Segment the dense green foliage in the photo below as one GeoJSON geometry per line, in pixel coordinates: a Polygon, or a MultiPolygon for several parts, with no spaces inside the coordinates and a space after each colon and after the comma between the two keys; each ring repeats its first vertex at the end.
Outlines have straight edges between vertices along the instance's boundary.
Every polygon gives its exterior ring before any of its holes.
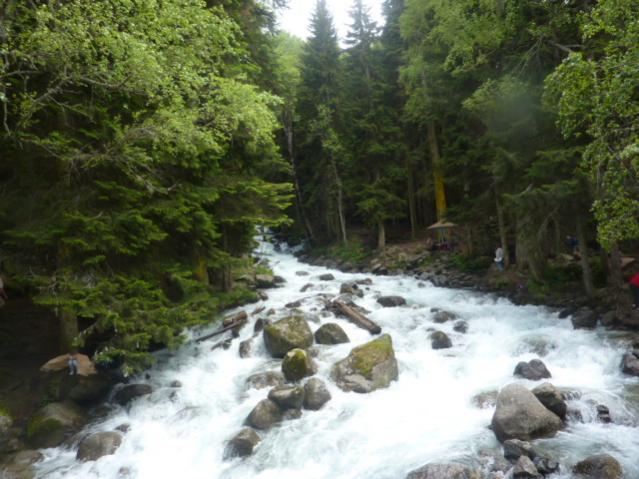
{"type": "Polygon", "coordinates": [[[566,252],[565,235],[579,237],[585,290],[594,292],[587,243],[611,251],[608,268],[618,278],[620,250],[639,238],[639,5],[633,0],[569,1],[500,0],[384,0],[385,26],[375,25],[364,0],[354,0],[349,31],[341,45],[325,0],[318,0],[310,22],[310,37],[306,42],[275,30],[275,12],[285,1],[233,0],[106,0],[28,1],[8,0],[0,8],[0,100],[1,106],[0,229],[2,269],[11,288],[54,310],[77,345],[92,345],[100,360],[133,368],[146,365],[153,347],[178,344],[184,327],[209,319],[224,306],[248,299],[252,293],[233,286],[233,270],[246,271],[256,226],[290,223],[316,247],[338,244],[347,256],[363,257],[362,230],[377,233],[372,242],[383,249],[388,235],[415,238],[438,218],[457,222],[460,268],[481,269],[497,243],[541,284],[548,275],[548,258],[566,252]]]}
{"type": "Polygon", "coordinates": [[[262,34],[259,27],[249,35],[233,19],[234,9],[243,5],[208,6],[201,0],[77,2],[10,2],[3,13],[3,55],[0,66],[1,97],[4,113],[1,142],[3,179],[1,210],[4,267],[13,284],[33,292],[35,301],[54,308],[61,318],[92,320],[93,325],[76,339],[81,343],[96,334],[109,338],[99,349],[98,359],[124,361],[132,368],[146,363],[153,345],[175,345],[184,326],[210,318],[224,305],[240,299],[242,292],[227,292],[229,271],[251,247],[256,224],[281,224],[291,187],[263,180],[270,171],[286,169],[275,142],[277,98],[256,86],[250,78],[258,78],[261,58],[251,56],[245,38],[262,34]]]}
{"type": "MultiPolygon", "coordinates": [[[[466,256],[490,255],[498,243],[505,249],[507,261],[514,260],[542,282],[549,257],[569,251],[563,239],[568,235],[580,238],[586,292],[593,293],[588,247],[599,244],[613,253],[609,267],[618,273],[619,242],[639,239],[638,146],[639,59],[637,31],[639,8],[635,2],[571,0],[567,2],[446,0],[385,0],[386,25],[380,30],[371,22],[364,3],[355,0],[350,29],[337,65],[334,34],[331,38],[331,66],[312,67],[326,58],[314,46],[326,37],[315,27],[300,67],[312,92],[334,91],[337,76],[339,103],[330,103],[332,117],[304,113],[308,103],[300,102],[297,129],[305,132],[322,118],[321,131],[329,135],[339,164],[344,229],[370,225],[378,228],[378,247],[385,246],[384,224],[392,221],[400,235],[415,234],[443,216],[459,225],[457,236],[466,256]]],[[[346,240],[336,228],[325,228],[320,221],[329,210],[326,183],[300,173],[298,178],[312,227],[326,232],[326,236],[310,235],[312,241],[346,240]]],[[[317,147],[306,153],[301,145],[297,161],[301,167],[318,171],[317,147]]]]}

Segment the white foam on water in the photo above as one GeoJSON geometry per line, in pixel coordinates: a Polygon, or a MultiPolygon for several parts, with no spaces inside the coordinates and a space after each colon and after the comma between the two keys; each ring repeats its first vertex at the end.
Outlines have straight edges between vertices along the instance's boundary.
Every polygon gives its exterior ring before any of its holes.
{"type": "MultiPolygon", "coordinates": [[[[277,309],[282,317],[284,304],[303,298],[300,309],[322,322],[338,322],[352,340],[350,344],[317,347],[318,376],[326,382],[333,397],[320,411],[304,411],[301,419],[289,421],[261,435],[262,441],[251,458],[223,460],[225,442],[243,427],[244,420],[258,401],[267,396],[268,390],[246,389],[245,380],[253,373],[279,369],[281,363],[268,357],[260,337],[255,339],[253,357],[240,359],[237,344],[253,335],[253,323],[249,324],[228,350],[209,350],[218,339],[187,345],[151,370],[152,395],[137,400],[129,409],[119,408],[83,432],[110,430],[127,422],[131,427],[118,451],[95,462],[78,463],[73,448],[45,449],[46,460],[37,466],[39,478],[92,479],[130,478],[135,479],[300,479],[399,479],[409,471],[429,462],[459,462],[472,464],[482,450],[501,451],[493,433],[488,428],[494,410],[477,408],[472,399],[475,394],[497,390],[514,381],[531,388],[541,383],[512,378],[516,362],[533,359],[541,350],[555,386],[582,394],[568,404],[582,413],[585,423],[573,421],[554,438],[534,442],[562,465],[564,472],[553,477],[568,479],[570,466],[592,453],[610,453],[621,462],[628,479],[639,478],[639,429],[637,423],[637,398],[631,403],[628,388],[638,385],[639,380],[622,375],[619,366],[623,352],[606,331],[574,331],[569,320],[562,320],[545,308],[515,305],[488,295],[435,287],[406,277],[375,277],[358,304],[372,312],[368,316],[392,336],[400,371],[399,380],[386,389],[363,395],[341,392],[330,379],[330,366],[347,355],[354,346],[371,340],[370,334],[341,318],[320,316],[324,306],[317,293],[337,294],[342,282],[366,277],[302,264],[291,255],[262,242],[259,253],[269,259],[274,272],[288,280],[284,286],[268,291],[269,299],[253,306],[277,309]],[[453,331],[454,321],[436,325],[432,320],[431,307],[454,312],[470,325],[467,335],[453,331]],[[453,348],[435,351],[430,347],[430,330],[442,330],[452,338],[453,348]],[[401,295],[409,302],[405,307],[383,308],[375,301],[380,295],[401,295]],[[596,423],[596,404],[609,406],[614,424],[596,423]],[[332,281],[319,281],[318,275],[330,271],[336,278],[332,281]],[[303,294],[298,290],[309,281],[315,285],[303,294]],[[179,390],[168,387],[176,379],[184,384],[179,390]],[[309,276],[296,276],[299,270],[307,271],[309,276]]],[[[311,322],[313,330],[320,324],[311,322]]]]}

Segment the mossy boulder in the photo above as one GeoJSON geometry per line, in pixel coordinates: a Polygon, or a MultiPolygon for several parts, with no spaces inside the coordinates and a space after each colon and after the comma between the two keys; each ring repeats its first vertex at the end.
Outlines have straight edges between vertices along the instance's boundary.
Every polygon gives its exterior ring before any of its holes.
{"type": "Polygon", "coordinates": [[[452,347],[452,342],[446,333],[439,331],[434,331],[430,336],[432,349],[436,350],[443,349],[447,349],[452,347]]]}
{"type": "Polygon", "coordinates": [[[332,369],[331,375],[341,389],[345,391],[352,391],[360,393],[368,393],[378,389],[388,387],[392,381],[398,379],[398,366],[392,344],[392,339],[390,335],[386,334],[370,342],[353,349],[348,357],[335,364],[332,369]]]}
{"type": "Polygon", "coordinates": [[[30,444],[36,447],[42,448],[55,447],[61,444],[66,438],[80,430],[80,428],[86,424],[87,419],[83,410],[72,403],[52,403],[44,407],[35,413],[29,421],[27,428],[27,439],[30,444]]]}
{"type": "Polygon", "coordinates": [[[32,466],[36,463],[44,459],[43,454],[38,451],[28,450],[24,450],[5,457],[3,462],[0,465],[0,477],[3,479],[31,479],[35,478],[35,471],[32,466]]]}
{"type": "Polygon", "coordinates": [[[287,381],[298,381],[315,373],[317,369],[309,355],[305,350],[299,349],[294,349],[288,352],[287,352],[282,362],[282,372],[287,381]]]}
{"type": "Polygon", "coordinates": [[[344,331],[338,324],[334,323],[326,323],[319,328],[314,334],[315,340],[318,344],[331,345],[346,343],[350,342],[349,338],[344,331]]]}
{"type": "Polygon", "coordinates": [[[100,374],[96,374],[88,376],[76,376],[71,386],[67,397],[78,404],[87,405],[93,404],[105,398],[112,386],[112,382],[106,375],[100,374]]]}
{"type": "Polygon", "coordinates": [[[108,431],[106,432],[100,432],[87,436],[81,440],[76,456],[76,459],[83,462],[90,461],[94,461],[104,456],[114,454],[120,446],[122,442],[122,435],[118,432],[108,431]]]}
{"type": "Polygon", "coordinates": [[[259,430],[267,430],[282,420],[282,412],[276,403],[267,398],[258,403],[248,416],[246,421],[247,425],[259,430]]]}
{"type": "Polygon", "coordinates": [[[597,455],[591,456],[580,462],[573,467],[573,473],[577,474],[579,478],[598,479],[621,479],[623,476],[623,471],[619,462],[613,457],[607,454],[597,455]]]}
{"type": "Polygon", "coordinates": [[[266,349],[273,357],[282,358],[292,349],[305,349],[310,347],[313,343],[313,334],[308,324],[304,318],[298,315],[294,315],[276,322],[264,328],[263,336],[266,349]]]}

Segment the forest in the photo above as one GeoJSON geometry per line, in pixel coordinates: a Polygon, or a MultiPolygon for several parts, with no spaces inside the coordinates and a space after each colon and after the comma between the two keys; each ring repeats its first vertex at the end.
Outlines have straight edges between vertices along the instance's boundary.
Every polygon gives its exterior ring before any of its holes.
{"type": "Polygon", "coordinates": [[[275,13],[286,6],[286,0],[1,0],[0,5],[0,256],[2,277],[10,298],[25,297],[56,315],[68,341],[64,348],[92,348],[99,363],[123,364],[130,372],[149,366],[153,349],[179,346],[185,327],[212,320],[222,309],[251,300],[256,295],[239,280],[251,267],[256,228],[271,228],[309,249],[327,247],[384,249],[389,242],[421,238],[430,224],[447,220],[457,225],[459,247],[465,257],[492,255],[497,243],[503,248],[505,260],[543,283],[548,259],[564,250],[566,235],[578,239],[584,293],[593,296],[598,272],[615,288],[622,287],[621,254],[636,250],[639,237],[639,3],[635,0],[387,0],[383,2],[384,25],[376,25],[364,1],[355,0],[348,34],[341,43],[325,0],[317,0],[306,41],[279,30],[275,13]]]}

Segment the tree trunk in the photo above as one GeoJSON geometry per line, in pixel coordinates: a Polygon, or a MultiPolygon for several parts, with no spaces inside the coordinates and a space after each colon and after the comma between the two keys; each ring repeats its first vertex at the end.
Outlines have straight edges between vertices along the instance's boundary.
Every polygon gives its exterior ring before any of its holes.
{"type": "Polygon", "coordinates": [[[428,123],[427,130],[429,149],[432,162],[432,168],[435,192],[435,199],[437,215],[437,219],[441,220],[445,218],[447,207],[445,189],[444,177],[441,165],[441,161],[436,132],[435,123],[432,121],[428,123]]]}
{"type": "Polygon", "coordinates": [[[315,239],[311,225],[306,216],[303,208],[301,191],[297,171],[297,166],[294,153],[294,135],[292,113],[285,114],[284,129],[287,142],[287,148],[292,168],[293,183],[296,199],[296,213],[298,217],[298,220],[304,229],[308,240],[315,243],[315,239]]]}
{"type": "Polygon", "coordinates": [[[379,219],[378,224],[378,249],[381,250],[385,249],[386,243],[386,235],[384,221],[379,219]]]}
{"type": "Polygon", "coordinates": [[[412,173],[408,159],[408,155],[406,156],[405,166],[407,174],[407,191],[410,222],[411,232],[411,239],[415,239],[417,230],[417,211],[416,198],[415,187],[412,173]]]}
{"type": "Polygon", "coordinates": [[[588,297],[593,297],[594,293],[594,289],[591,269],[589,259],[583,216],[578,214],[576,219],[577,237],[580,248],[580,258],[584,288],[588,297]]]}
{"type": "Polygon", "coordinates": [[[621,256],[618,245],[617,243],[614,243],[611,248],[610,252],[609,263],[609,273],[608,282],[615,290],[619,291],[623,285],[623,281],[621,269],[621,256]]]}
{"type": "Polygon", "coordinates": [[[342,242],[345,247],[348,243],[346,229],[346,224],[344,211],[343,206],[343,188],[340,176],[339,176],[335,159],[331,157],[331,164],[337,189],[337,204],[339,224],[341,232],[341,238],[342,242]]]}
{"type": "Polygon", "coordinates": [[[508,244],[508,240],[506,226],[504,216],[503,208],[500,201],[500,196],[497,187],[495,187],[495,200],[498,223],[498,227],[499,231],[501,246],[503,250],[504,254],[504,265],[506,269],[510,264],[510,254],[508,244]]]}
{"type": "Polygon", "coordinates": [[[76,314],[72,311],[65,308],[62,308],[58,314],[59,326],[59,343],[60,353],[70,353],[74,347],[74,341],[78,335],[78,323],[76,314]]]}

